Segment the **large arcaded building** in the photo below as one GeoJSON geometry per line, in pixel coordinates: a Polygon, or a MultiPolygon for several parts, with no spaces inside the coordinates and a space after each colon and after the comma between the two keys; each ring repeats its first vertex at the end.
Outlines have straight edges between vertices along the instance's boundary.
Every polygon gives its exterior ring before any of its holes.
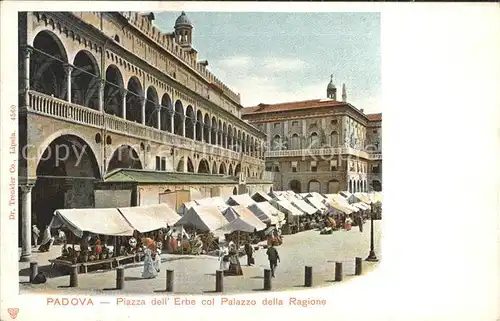
{"type": "Polygon", "coordinates": [[[95,189],[122,189],[131,191],[131,206],[158,201],[159,194],[178,190],[195,189],[205,197],[238,193],[251,189],[269,190],[273,181],[265,174],[264,153],[265,134],[241,119],[240,95],[232,91],[207,69],[208,62],[199,60],[196,50],[192,46],[193,26],[184,12],[176,19],[173,32],[163,32],[153,26],[154,15],[131,12],[28,12],[19,14],[19,61],[20,151],[19,176],[23,250],[21,260],[30,260],[30,231],[32,219],[42,228],[49,223],[55,209],[95,206],[95,189]]]}
{"type": "Polygon", "coordinates": [[[261,104],[243,109],[243,117],[267,134],[269,149],[265,152],[267,170],[274,172],[274,187],[277,191],[290,189],[296,192],[307,192],[334,193],[345,190],[350,192],[380,190],[382,185],[382,134],[382,114],[367,114],[348,103],[345,85],[342,86],[342,99],[337,101],[337,90],[332,79],[327,86],[327,98],[322,99],[275,104],[261,104]]]}

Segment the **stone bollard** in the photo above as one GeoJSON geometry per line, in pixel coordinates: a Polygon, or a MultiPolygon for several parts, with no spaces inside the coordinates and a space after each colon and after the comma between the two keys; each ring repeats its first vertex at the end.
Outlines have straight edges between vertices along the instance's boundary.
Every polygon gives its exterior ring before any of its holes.
{"type": "Polygon", "coordinates": [[[117,267],[116,270],[116,289],[118,289],[120,290],[124,288],[125,281],[124,274],[124,268],[122,267],[117,267]]]}
{"type": "Polygon", "coordinates": [[[343,279],[343,273],[342,262],[336,262],[335,265],[335,281],[342,281],[343,279]]]}
{"type": "Polygon", "coordinates": [[[30,262],[30,275],[29,279],[30,283],[32,283],[38,273],[38,263],[36,262],[30,262]]]}
{"type": "Polygon", "coordinates": [[[310,266],[305,266],[305,282],[304,286],[307,287],[312,287],[313,279],[312,271],[312,267],[310,266]]]}
{"type": "Polygon", "coordinates": [[[358,257],[356,257],[355,260],[355,275],[361,275],[362,273],[362,258],[358,257]]]}
{"type": "Polygon", "coordinates": [[[219,293],[223,292],[223,271],[221,270],[217,270],[216,273],[216,281],[215,292],[219,293]]]}
{"type": "Polygon", "coordinates": [[[269,269],[264,269],[264,290],[268,291],[272,290],[272,279],[271,270],[269,269]]]}
{"type": "Polygon", "coordinates": [[[174,270],[166,270],[166,292],[173,292],[174,282],[174,270]]]}
{"type": "Polygon", "coordinates": [[[78,287],[78,268],[77,266],[73,266],[72,268],[71,266],[70,278],[70,282],[69,287],[78,287]]]}

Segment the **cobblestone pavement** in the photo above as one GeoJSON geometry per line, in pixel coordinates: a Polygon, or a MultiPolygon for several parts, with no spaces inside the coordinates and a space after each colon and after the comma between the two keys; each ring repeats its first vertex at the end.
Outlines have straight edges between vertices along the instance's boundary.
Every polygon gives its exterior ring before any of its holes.
{"type": "MultiPolygon", "coordinates": [[[[28,292],[69,294],[73,293],[106,294],[114,295],[120,293],[143,294],[153,294],[164,290],[166,282],[166,269],[174,269],[174,292],[181,294],[201,294],[212,293],[215,289],[215,272],[219,267],[220,263],[216,257],[204,256],[183,256],[163,254],[161,271],[158,277],[154,279],[141,279],[142,264],[131,265],[125,269],[125,289],[120,291],[114,289],[116,285],[116,271],[93,272],[79,275],[79,288],[68,288],[69,282],[69,275],[58,276],[52,272],[52,278],[48,279],[47,283],[40,285],[33,285],[28,283],[28,278],[25,273],[20,276],[20,293],[28,292]]],[[[308,265],[313,267],[313,286],[327,286],[333,283],[335,262],[343,262],[344,280],[354,275],[354,263],[355,257],[366,258],[369,252],[370,232],[370,222],[366,221],[363,234],[356,226],[349,232],[343,230],[335,232],[331,235],[320,235],[318,231],[308,231],[285,236],[283,245],[277,247],[282,261],[278,266],[276,276],[272,281],[273,290],[287,290],[303,288],[304,280],[304,267],[308,265]]],[[[230,293],[260,291],[263,287],[263,270],[269,266],[264,249],[260,249],[254,254],[256,265],[251,267],[246,267],[246,256],[240,258],[244,274],[243,276],[232,276],[224,278],[224,293],[230,293]]],[[[59,246],[49,253],[34,253],[34,260],[38,261],[40,266],[56,253],[59,255],[59,246]]],[[[380,221],[375,221],[374,225],[375,235],[375,250],[380,259],[380,221]]],[[[363,262],[364,273],[373,268],[376,264],[367,262],[363,262]]],[[[29,263],[19,263],[20,270],[29,267],[29,263]]]]}

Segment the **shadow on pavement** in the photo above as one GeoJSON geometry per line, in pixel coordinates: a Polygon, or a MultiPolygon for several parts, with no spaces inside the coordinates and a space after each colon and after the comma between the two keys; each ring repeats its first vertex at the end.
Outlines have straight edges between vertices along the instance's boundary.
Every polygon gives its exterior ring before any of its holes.
{"type": "Polygon", "coordinates": [[[249,278],[253,279],[264,279],[264,277],[262,276],[254,276],[249,278]]]}
{"type": "MultiPolygon", "coordinates": [[[[42,266],[38,266],[38,272],[39,273],[43,272],[47,278],[55,278],[68,275],[68,274],[58,269],[50,267],[52,266],[50,265],[46,265],[42,266]]],[[[29,268],[25,268],[20,270],[19,271],[19,276],[29,277],[31,273],[31,269],[29,268]]]]}
{"type": "Polygon", "coordinates": [[[127,281],[132,281],[145,280],[145,278],[139,277],[132,277],[128,276],[130,277],[125,276],[124,280],[127,281]]]}

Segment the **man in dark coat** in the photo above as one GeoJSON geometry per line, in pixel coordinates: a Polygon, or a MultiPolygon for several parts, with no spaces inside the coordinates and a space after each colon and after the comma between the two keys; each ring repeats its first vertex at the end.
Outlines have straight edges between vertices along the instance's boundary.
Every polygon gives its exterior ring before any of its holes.
{"type": "Polygon", "coordinates": [[[253,254],[253,250],[254,250],[251,244],[250,243],[246,243],[245,246],[245,252],[247,256],[247,264],[248,266],[252,266],[254,263],[253,254]]]}
{"type": "Polygon", "coordinates": [[[269,248],[268,248],[266,253],[268,257],[270,264],[270,266],[272,277],[275,277],[275,270],[277,266],[278,262],[280,262],[280,258],[277,250],[276,250],[274,242],[273,242],[269,248]]]}

